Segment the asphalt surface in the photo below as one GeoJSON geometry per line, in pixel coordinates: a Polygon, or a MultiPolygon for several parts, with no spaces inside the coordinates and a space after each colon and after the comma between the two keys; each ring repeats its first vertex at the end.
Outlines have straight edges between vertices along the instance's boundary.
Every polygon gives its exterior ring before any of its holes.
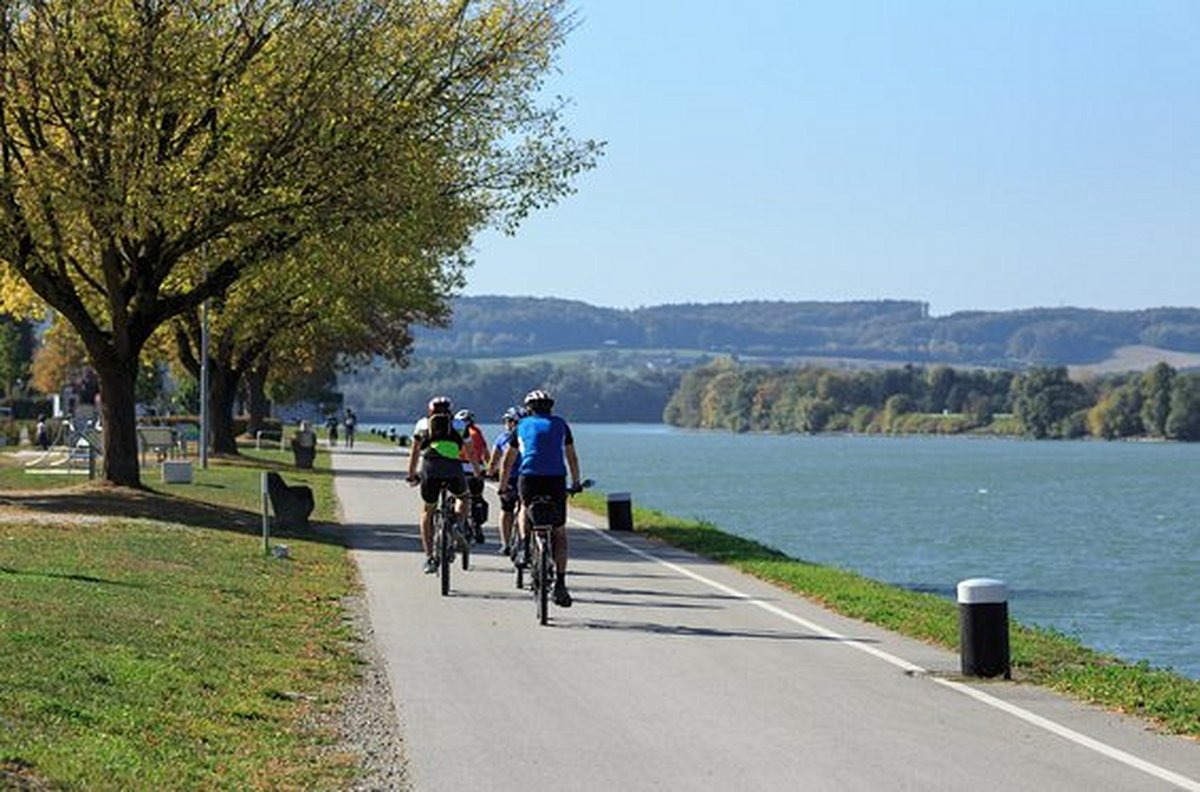
{"type": "Polygon", "coordinates": [[[470,571],[454,568],[451,596],[441,597],[435,575],[424,575],[416,522],[419,496],[402,481],[407,459],[402,451],[361,442],[355,450],[333,453],[337,496],[365,586],[371,619],[388,671],[407,746],[409,776],[417,790],[782,790],[1192,790],[1200,792],[1200,743],[1154,733],[1141,721],[1089,707],[1025,684],[959,679],[959,656],[833,614],[802,598],[705,560],[632,534],[608,531],[600,518],[572,509],[570,585],[575,607],[552,610],[550,626],[538,626],[530,593],[516,590],[510,564],[496,553],[498,508],[492,488],[487,544],[475,548],[470,571]]]}

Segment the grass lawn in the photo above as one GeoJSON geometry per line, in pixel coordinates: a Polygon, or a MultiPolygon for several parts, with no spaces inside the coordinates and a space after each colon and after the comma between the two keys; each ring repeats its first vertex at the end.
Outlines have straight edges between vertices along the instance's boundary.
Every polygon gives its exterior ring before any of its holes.
{"type": "Polygon", "coordinates": [[[157,789],[340,789],[357,773],[355,759],[341,753],[310,716],[333,707],[358,673],[351,633],[343,621],[342,598],[355,590],[354,570],[332,527],[287,537],[292,559],[267,558],[262,545],[259,486],[262,469],[279,468],[288,482],[313,486],[319,520],[332,520],[335,509],[327,457],[320,454],[315,471],[294,471],[289,453],[249,450],[242,459],[214,458],[192,485],[162,485],[155,470],[143,471],[147,491],[138,492],[95,485],[40,487],[39,491],[0,490],[0,691],[0,788],[157,789]]]}
{"type": "MultiPolygon", "coordinates": [[[[654,510],[634,508],[635,530],[736,568],[820,602],[837,612],[957,651],[959,638],[958,605],[947,599],[894,587],[851,572],[793,559],[765,545],[725,533],[709,523],[676,518],[654,510]]],[[[1026,627],[1013,621],[1009,629],[1014,679],[1049,687],[1101,706],[1145,717],[1171,732],[1200,738],[1200,683],[1166,670],[1128,663],[1085,647],[1076,640],[1051,631],[1026,627]]],[[[603,515],[607,510],[605,495],[589,491],[574,497],[577,505],[603,515]]]]}

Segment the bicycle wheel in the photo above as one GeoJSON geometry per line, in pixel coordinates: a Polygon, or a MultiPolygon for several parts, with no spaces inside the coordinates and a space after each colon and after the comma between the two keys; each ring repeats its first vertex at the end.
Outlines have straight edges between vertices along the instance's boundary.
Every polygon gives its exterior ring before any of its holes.
{"type": "MultiPolygon", "coordinates": [[[[515,570],[515,585],[517,589],[523,589],[524,585],[524,575],[525,567],[517,564],[518,551],[514,550],[512,557],[515,570]]],[[[527,564],[529,559],[528,545],[525,548],[525,558],[527,564]]],[[[518,537],[513,542],[526,542],[518,537]]]]}
{"type": "Polygon", "coordinates": [[[537,567],[536,590],[538,622],[542,625],[548,624],[550,581],[551,560],[547,538],[538,537],[535,541],[537,549],[537,567]]]}
{"type": "Polygon", "coordinates": [[[444,515],[434,514],[440,529],[437,534],[440,587],[442,596],[448,596],[450,588],[450,528],[446,525],[444,515]]]}
{"type": "Polygon", "coordinates": [[[462,570],[466,571],[469,567],[470,550],[471,542],[470,527],[469,523],[462,523],[462,530],[460,531],[461,545],[461,560],[462,570]]]}

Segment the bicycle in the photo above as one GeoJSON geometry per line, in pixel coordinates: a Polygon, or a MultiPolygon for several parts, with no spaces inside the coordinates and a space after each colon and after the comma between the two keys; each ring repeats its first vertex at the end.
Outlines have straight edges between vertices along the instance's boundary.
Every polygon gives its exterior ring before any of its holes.
{"type": "Polygon", "coordinates": [[[484,493],[484,482],[482,478],[476,479],[468,478],[470,497],[468,505],[464,532],[468,542],[472,541],[476,544],[481,544],[485,542],[484,529],[489,513],[489,508],[484,493]],[[477,484],[470,483],[473,481],[477,482],[477,484]]]}
{"type": "MultiPolygon", "coordinates": [[[[555,584],[556,568],[554,562],[553,528],[558,514],[551,495],[538,495],[526,505],[529,528],[526,535],[528,543],[527,557],[529,561],[531,585],[536,605],[537,621],[542,625],[548,624],[550,594],[555,584]]],[[[577,486],[568,488],[567,495],[573,495],[593,485],[592,479],[586,479],[577,486]]],[[[518,565],[517,574],[519,588],[523,570],[518,565]]]]}
{"type": "Polygon", "coordinates": [[[454,560],[455,547],[461,554],[462,569],[466,571],[469,567],[470,543],[464,536],[461,523],[455,509],[455,498],[444,485],[440,490],[439,503],[432,516],[432,523],[435,558],[438,567],[441,595],[447,596],[450,590],[451,570],[454,560]]]}

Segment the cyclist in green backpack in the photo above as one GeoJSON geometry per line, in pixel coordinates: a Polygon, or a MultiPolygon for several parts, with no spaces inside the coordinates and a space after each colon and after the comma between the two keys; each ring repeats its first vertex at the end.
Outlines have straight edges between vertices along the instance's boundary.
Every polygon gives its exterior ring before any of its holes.
{"type": "MultiPolygon", "coordinates": [[[[426,559],[423,570],[428,574],[437,572],[437,563],[434,554],[432,531],[432,517],[443,486],[456,498],[456,510],[459,520],[465,519],[467,484],[460,456],[465,443],[462,435],[454,429],[450,398],[440,395],[428,403],[428,416],[417,423],[410,452],[407,480],[410,485],[420,484],[421,497],[424,505],[420,521],[420,536],[426,559]],[[419,460],[421,468],[419,476],[417,469],[419,460]]],[[[467,444],[467,458],[476,477],[480,475],[479,461],[471,446],[467,444]]]]}

